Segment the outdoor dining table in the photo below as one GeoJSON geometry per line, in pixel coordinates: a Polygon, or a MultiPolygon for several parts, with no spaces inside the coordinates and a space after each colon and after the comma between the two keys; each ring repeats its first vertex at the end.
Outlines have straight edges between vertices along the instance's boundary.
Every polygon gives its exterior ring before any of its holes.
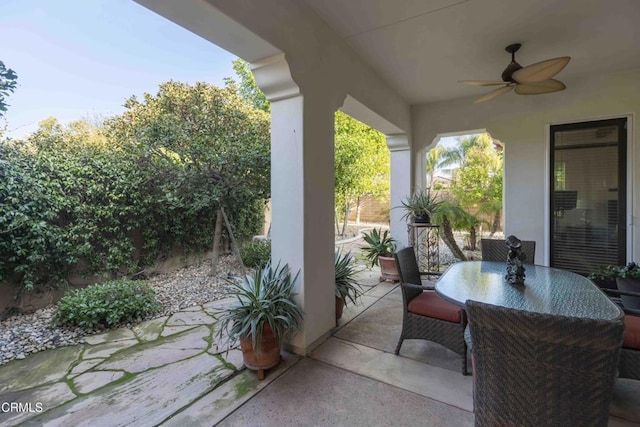
{"type": "Polygon", "coordinates": [[[467,261],[452,264],[442,275],[435,284],[435,290],[443,299],[463,307],[468,299],[494,305],[515,309],[545,314],[605,320],[617,320],[623,316],[622,310],[615,304],[588,278],[575,273],[560,269],[538,265],[525,264],[525,285],[511,285],[505,280],[506,262],[484,261],[467,261]]]}

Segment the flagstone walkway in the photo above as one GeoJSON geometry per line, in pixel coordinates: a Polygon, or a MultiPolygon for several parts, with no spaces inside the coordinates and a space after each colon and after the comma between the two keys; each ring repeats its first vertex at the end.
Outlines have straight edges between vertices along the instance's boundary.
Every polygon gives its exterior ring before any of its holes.
{"type": "MultiPolygon", "coordinates": [[[[241,352],[237,349],[225,350],[213,332],[214,317],[229,301],[217,301],[203,306],[192,307],[169,316],[154,319],[135,326],[86,337],[84,344],[59,348],[34,354],[23,360],[10,362],[0,368],[0,401],[4,406],[0,414],[0,424],[11,424],[40,425],[46,422],[51,425],[158,425],[230,378],[240,373],[243,367],[241,352]]],[[[250,374],[235,381],[234,399],[241,398],[242,393],[258,386],[250,374]]]]}

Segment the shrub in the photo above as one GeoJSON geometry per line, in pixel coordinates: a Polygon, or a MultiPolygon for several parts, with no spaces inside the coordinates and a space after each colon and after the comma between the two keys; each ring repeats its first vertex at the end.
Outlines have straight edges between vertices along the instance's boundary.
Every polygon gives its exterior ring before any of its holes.
{"type": "Polygon", "coordinates": [[[640,279],[640,265],[636,264],[635,262],[631,262],[625,266],[618,266],[608,265],[608,266],[599,268],[595,273],[591,273],[588,277],[594,280],[602,280],[622,278],[627,278],[640,279]]]}
{"type": "Polygon", "coordinates": [[[144,282],[121,279],[90,286],[82,289],[68,291],[59,302],[51,320],[52,325],[76,326],[88,328],[94,328],[98,326],[113,326],[121,323],[135,321],[153,314],[159,311],[161,307],[155,296],[155,292],[144,282]]]}
{"type": "Polygon", "coordinates": [[[256,241],[245,244],[241,249],[240,254],[243,262],[246,266],[254,268],[264,268],[270,259],[271,257],[271,241],[256,241]]]}
{"type": "MultiPolygon", "coordinates": [[[[211,247],[217,209],[223,206],[228,213],[236,239],[254,235],[263,223],[264,201],[269,189],[268,117],[261,117],[258,128],[246,135],[249,141],[227,141],[214,148],[199,140],[200,145],[188,146],[207,159],[222,155],[221,165],[237,165],[245,153],[248,157],[248,169],[237,170],[235,166],[226,172],[233,183],[231,193],[226,195],[212,187],[221,166],[212,159],[210,167],[193,167],[188,149],[168,155],[177,143],[174,137],[171,147],[158,147],[152,137],[139,141],[132,136],[139,133],[123,125],[122,132],[106,133],[106,128],[82,130],[90,124],[79,122],[63,127],[53,119],[43,120],[39,129],[24,140],[0,140],[0,285],[15,284],[23,291],[44,290],[64,284],[71,272],[110,278],[137,272],[154,263],[156,259],[180,248],[185,255],[203,252],[211,247]],[[226,146],[233,146],[234,157],[228,160],[226,146]]],[[[200,119],[219,123],[215,115],[206,115],[200,119]]],[[[132,112],[125,117],[138,117],[132,112]]]]}

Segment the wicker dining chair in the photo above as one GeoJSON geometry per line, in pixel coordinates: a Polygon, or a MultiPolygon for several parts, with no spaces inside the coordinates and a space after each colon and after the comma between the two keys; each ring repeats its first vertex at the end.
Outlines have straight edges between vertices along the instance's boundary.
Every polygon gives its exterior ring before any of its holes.
{"type": "Polygon", "coordinates": [[[398,355],[404,339],[420,339],[435,342],[453,351],[462,357],[462,375],[468,375],[467,364],[467,346],[463,336],[466,325],[466,313],[459,307],[444,300],[436,294],[434,290],[421,284],[421,274],[418,267],[413,247],[408,247],[397,251],[394,255],[397,263],[403,300],[403,322],[402,331],[394,353],[398,355]]]}
{"type": "Polygon", "coordinates": [[[623,333],[623,321],[607,321],[550,315],[516,310],[467,300],[466,307],[474,349],[474,409],[476,426],[606,426],[609,418],[609,406],[616,373],[623,333]]]}
{"type": "MultiPolygon", "coordinates": [[[[509,249],[504,240],[498,239],[481,239],[481,252],[483,261],[507,261],[509,249]]],[[[521,243],[521,249],[526,258],[524,262],[528,264],[535,264],[535,252],[536,242],[523,240],[521,243]]]]}
{"type": "MultiPolygon", "coordinates": [[[[627,308],[622,306],[623,311],[625,312],[624,321],[625,328],[620,358],[618,366],[618,376],[621,378],[628,378],[636,380],[640,380],[640,310],[627,308]]],[[[623,291],[615,289],[605,289],[601,289],[609,295],[618,296],[623,295],[640,297],[640,293],[637,292],[623,291]]]]}

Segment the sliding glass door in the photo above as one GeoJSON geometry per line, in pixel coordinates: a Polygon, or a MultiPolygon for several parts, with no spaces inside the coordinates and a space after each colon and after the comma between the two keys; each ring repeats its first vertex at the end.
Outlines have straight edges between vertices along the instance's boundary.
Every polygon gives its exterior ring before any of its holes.
{"type": "Polygon", "coordinates": [[[551,265],[583,274],[591,273],[600,266],[612,264],[625,264],[626,257],[626,118],[554,126],[551,127],[551,160],[552,170],[550,195],[551,229],[550,235],[551,265]]]}

